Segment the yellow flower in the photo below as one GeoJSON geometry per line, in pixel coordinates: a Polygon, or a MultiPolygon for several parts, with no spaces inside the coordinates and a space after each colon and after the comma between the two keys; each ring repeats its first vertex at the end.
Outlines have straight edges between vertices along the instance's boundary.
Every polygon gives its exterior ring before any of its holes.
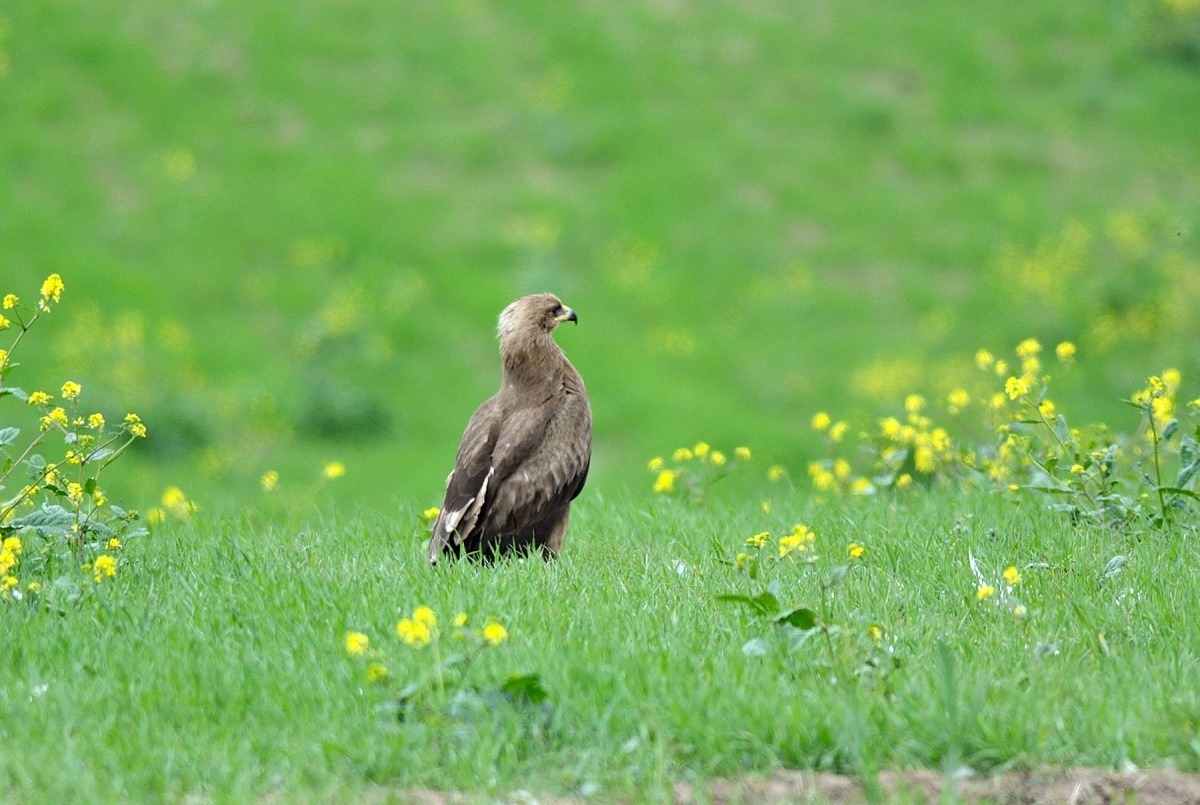
{"type": "Polygon", "coordinates": [[[659,472],[653,487],[653,492],[661,494],[667,494],[673,492],[675,488],[675,482],[676,474],[673,470],[664,469],[659,472]]]}
{"type": "Polygon", "coordinates": [[[13,587],[19,585],[19,578],[12,576],[6,576],[3,581],[3,586],[6,592],[13,587]]]}
{"type": "Polygon", "coordinates": [[[870,480],[864,477],[858,477],[853,480],[850,485],[850,493],[857,495],[861,495],[866,494],[872,490],[872,485],[870,480]]]}
{"type": "Polygon", "coordinates": [[[976,592],[977,600],[983,600],[992,596],[995,594],[995,588],[991,585],[984,584],[979,587],[976,592]]]}
{"type": "Polygon", "coordinates": [[[812,428],[819,431],[822,431],[829,427],[831,423],[831,418],[826,412],[818,412],[812,417],[811,424],[812,428]]]}
{"type": "Polygon", "coordinates": [[[695,445],[692,451],[695,457],[704,458],[710,451],[710,447],[707,443],[702,441],[695,445]]]}
{"type": "Polygon", "coordinates": [[[12,536],[5,539],[2,544],[2,550],[11,552],[14,554],[19,555],[22,551],[22,543],[19,537],[15,536],[12,536]]]}
{"type": "Polygon", "coordinates": [[[987,349],[979,349],[975,355],[975,361],[977,366],[982,370],[986,371],[991,369],[995,362],[994,356],[987,349]]]}
{"type": "Polygon", "coordinates": [[[1010,399],[1015,400],[1029,393],[1029,387],[1024,378],[1019,378],[1011,375],[1006,381],[1005,386],[1005,392],[1010,399]]]}
{"type": "Polygon", "coordinates": [[[746,539],[745,544],[754,548],[761,549],[770,540],[770,536],[769,532],[760,532],[746,539]]]}
{"type": "Polygon", "coordinates": [[[1004,408],[1007,403],[1007,396],[1002,392],[995,392],[991,398],[990,405],[993,409],[998,410],[1004,408]]]}
{"type": "Polygon", "coordinates": [[[97,430],[103,428],[105,424],[105,420],[102,414],[98,413],[92,413],[87,420],[87,424],[90,429],[97,430]]]}
{"type": "Polygon", "coordinates": [[[925,398],[919,394],[911,394],[906,397],[904,405],[907,412],[911,414],[919,413],[924,407],[926,402],[925,398]]]}
{"type": "Polygon", "coordinates": [[[834,442],[839,442],[843,439],[850,426],[844,421],[840,421],[830,427],[828,431],[829,438],[834,442]]]}
{"type": "Polygon", "coordinates": [[[969,404],[970,398],[968,392],[964,389],[959,388],[954,390],[948,395],[947,402],[952,413],[956,413],[969,404]]]}
{"type": "Polygon", "coordinates": [[[1017,346],[1016,351],[1017,355],[1022,358],[1027,358],[1035,356],[1040,352],[1042,348],[1039,342],[1033,338],[1028,338],[1023,341],[1017,346]]]}
{"type": "Polygon", "coordinates": [[[63,385],[61,389],[61,396],[65,399],[74,399],[78,398],[82,391],[81,385],[77,382],[68,380],[63,385]]]}
{"type": "Polygon", "coordinates": [[[864,554],[865,550],[864,546],[856,542],[852,542],[848,547],[848,554],[851,559],[858,559],[864,554]]]}
{"type": "Polygon", "coordinates": [[[720,451],[712,451],[709,457],[712,464],[718,467],[722,466],[726,463],[727,459],[724,453],[720,451]]]}
{"type": "Polygon", "coordinates": [[[1172,394],[1176,391],[1181,381],[1181,373],[1178,369],[1172,368],[1167,368],[1162,374],[1162,380],[1168,392],[1172,394]]]}
{"type": "Polygon", "coordinates": [[[1003,577],[1006,583],[1010,586],[1015,586],[1021,582],[1021,575],[1015,566],[1009,566],[1003,573],[1003,577]]]}
{"type": "Polygon", "coordinates": [[[1085,468],[1081,465],[1076,463],[1072,465],[1070,469],[1070,473],[1074,475],[1081,475],[1085,473],[1085,468]]]}
{"type": "Polygon", "coordinates": [[[36,391],[29,394],[27,402],[29,405],[40,406],[45,406],[53,399],[50,395],[43,391],[36,391]]]}
{"type": "Polygon", "coordinates": [[[146,520],[149,525],[158,525],[165,521],[166,517],[166,513],[162,508],[152,507],[146,513],[146,520]]]}
{"type": "Polygon", "coordinates": [[[11,326],[11,321],[2,315],[0,315],[0,330],[7,329],[11,326]]]}
{"type": "Polygon", "coordinates": [[[763,500],[760,504],[760,509],[764,515],[770,514],[771,510],[771,504],[769,500],[763,500]]]}
{"type": "Polygon", "coordinates": [[[423,625],[431,630],[437,626],[437,617],[435,612],[427,606],[419,606],[414,610],[412,618],[415,622],[423,625]]]}
{"type": "MultiPolygon", "coordinates": [[[[783,479],[786,475],[786,470],[780,465],[771,465],[767,471],[767,479],[771,482],[777,482],[783,479]]],[[[1200,405],[1200,400],[1198,400],[1196,405],[1200,405]]]]}
{"type": "Polygon", "coordinates": [[[690,460],[694,457],[692,451],[687,448],[678,448],[673,455],[673,460],[677,462],[681,462],[690,460]]]}
{"type": "Polygon", "coordinates": [[[19,303],[19,297],[14,294],[10,293],[3,296],[3,309],[12,309],[19,303]]]}
{"type": "Polygon", "coordinates": [[[1006,361],[1002,360],[997,360],[994,366],[993,370],[996,376],[1001,377],[1008,373],[1008,365],[1006,361]]]}
{"type": "Polygon", "coordinates": [[[1031,375],[1039,372],[1041,368],[1041,364],[1039,359],[1035,357],[1030,357],[1022,360],[1022,372],[1026,375],[1031,375]]]}
{"type": "Polygon", "coordinates": [[[121,543],[118,537],[113,537],[108,541],[107,545],[110,550],[117,550],[121,548],[121,543]]]}
{"type": "Polygon", "coordinates": [[[922,445],[918,447],[914,453],[914,468],[919,472],[927,474],[933,472],[936,468],[936,459],[934,451],[930,447],[922,445]]]}
{"type": "Polygon", "coordinates": [[[92,565],[93,580],[98,583],[107,578],[111,578],[115,576],[117,564],[114,558],[105,554],[98,556],[92,565]]]}
{"type": "Polygon", "coordinates": [[[735,558],[735,565],[736,569],[741,570],[746,568],[750,560],[749,554],[739,552],[735,558]]]}
{"type": "Polygon", "coordinates": [[[734,454],[737,459],[741,461],[746,461],[750,460],[752,456],[751,451],[748,447],[740,446],[734,448],[734,454]]]}
{"type": "Polygon", "coordinates": [[[274,470],[269,470],[261,476],[260,481],[261,488],[266,492],[271,492],[276,489],[279,481],[279,473],[274,470]]]}
{"type": "Polygon", "coordinates": [[[30,593],[36,592],[40,589],[40,585],[36,582],[29,582],[26,588],[30,593]]]}
{"type": "Polygon", "coordinates": [[[662,457],[653,457],[648,464],[648,469],[652,472],[658,472],[664,467],[664,461],[662,457]]]}
{"type": "Polygon", "coordinates": [[[1065,341],[1058,344],[1055,349],[1056,355],[1059,360],[1065,362],[1069,362],[1073,360],[1076,354],[1076,347],[1073,342],[1065,341]]]}
{"type": "Polygon", "coordinates": [[[871,624],[868,629],[868,634],[874,641],[878,642],[882,639],[883,631],[877,624],[871,624]]]}
{"type": "Polygon", "coordinates": [[[453,625],[458,628],[466,626],[468,619],[468,615],[464,612],[460,612],[453,618],[453,625]]]}
{"type": "Polygon", "coordinates": [[[345,634],[344,642],[346,652],[352,656],[361,656],[366,653],[369,647],[369,638],[366,634],[355,631],[350,631],[345,634]]]}
{"type": "Polygon", "coordinates": [[[125,416],[124,420],[129,430],[135,437],[144,438],[147,434],[146,426],[142,422],[139,416],[134,413],[129,413],[125,416]]]}
{"type": "Polygon", "coordinates": [[[83,495],[83,487],[76,482],[69,482],[67,489],[67,495],[72,504],[77,506],[81,503],[83,495]]]}
{"type": "Polygon", "coordinates": [[[1039,412],[1044,418],[1049,419],[1055,416],[1056,412],[1056,407],[1054,403],[1047,399],[1040,403],[1038,407],[1039,412]]]}
{"type": "Polygon", "coordinates": [[[44,300],[51,300],[55,302],[59,302],[64,288],[64,284],[59,274],[55,273],[50,275],[44,282],[41,288],[41,295],[44,300]]]}
{"type": "Polygon", "coordinates": [[[912,482],[912,476],[908,473],[903,473],[896,479],[896,487],[901,489],[909,486],[912,482]]]}
{"type": "Polygon", "coordinates": [[[337,461],[325,463],[322,473],[325,479],[336,479],[344,476],[346,471],[345,465],[337,461]]]}
{"type": "Polygon", "coordinates": [[[508,632],[504,626],[493,620],[489,620],[484,627],[481,633],[484,640],[490,645],[498,645],[508,638],[508,632]]]}
{"type": "Polygon", "coordinates": [[[797,524],[791,535],[779,538],[779,557],[785,557],[794,551],[799,552],[805,552],[816,537],[815,533],[804,524],[797,524]]]}
{"type": "Polygon", "coordinates": [[[880,431],[881,435],[890,440],[895,441],[902,435],[903,428],[900,422],[894,416],[879,420],[880,431]]]}
{"type": "Polygon", "coordinates": [[[366,669],[366,675],[368,683],[377,683],[385,681],[389,675],[389,671],[382,663],[376,662],[370,662],[366,669]]]}
{"type": "Polygon", "coordinates": [[[1027,612],[1026,608],[1022,605],[1018,604],[1012,607],[1012,611],[1015,616],[1019,618],[1023,618],[1026,616],[1027,612]]]}
{"type": "Polygon", "coordinates": [[[412,619],[404,618],[397,623],[396,630],[397,634],[405,644],[417,648],[421,648],[429,644],[432,638],[432,633],[427,626],[412,619]]]}
{"type": "Polygon", "coordinates": [[[440,513],[440,507],[429,507],[421,513],[424,520],[431,521],[438,517],[440,513]]]}

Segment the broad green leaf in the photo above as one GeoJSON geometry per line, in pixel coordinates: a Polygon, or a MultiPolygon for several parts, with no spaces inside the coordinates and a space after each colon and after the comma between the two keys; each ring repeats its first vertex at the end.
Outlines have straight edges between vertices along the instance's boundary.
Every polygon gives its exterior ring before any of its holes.
{"type": "Polygon", "coordinates": [[[1179,424],[1178,419],[1172,417],[1163,427],[1161,437],[1164,440],[1169,440],[1177,432],[1179,424]]]}
{"type": "Polygon", "coordinates": [[[114,451],[109,448],[99,448],[88,455],[87,460],[90,462],[100,462],[105,460],[114,455],[114,451]]]}
{"type": "Polygon", "coordinates": [[[1166,486],[1157,488],[1159,492],[1190,497],[1200,502],[1200,494],[1197,493],[1190,490],[1176,487],[1167,487],[1166,486]]]}
{"type": "Polygon", "coordinates": [[[1126,564],[1128,560],[1127,556],[1123,555],[1117,555],[1110,559],[1106,564],[1101,574],[1102,579],[1110,578],[1120,572],[1126,564]]]}
{"type": "Polygon", "coordinates": [[[33,528],[45,534],[59,536],[71,533],[71,527],[74,522],[74,514],[59,505],[44,505],[42,508],[10,521],[9,525],[21,528],[33,528]]]}
{"type": "Polygon", "coordinates": [[[830,574],[828,581],[824,585],[826,589],[831,589],[841,584],[844,580],[850,569],[849,565],[843,565],[833,569],[830,574]]]}
{"type": "Polygon", "coordinates": [[[20,432],[19,428],[13,427],[7,427],[0,430],[0,446],[11,444],[13,443],[20,432]]]}
{"type": "Polygon", "coordinates": [[[23,402],[28,402],[28,394],[22,389],[18,387],[4,387],[0,389],[0,397],[11,395],[23,402]]]}
{"type": "Polygon", "coordinates": [[[769,651],[769,645],[765,639],[761,637],[757,637],[750,640],[743,645],[741,650],[744,655],[750,657],[758,657],[765,656],[769,651]]]}
{"type": "MultiPolygon", "coordinates": [[[[1182,437],[1179,450],[1181,466],[1186,467],[1195,463],[1199,457],[1197,455],[1197,441],[1190,435],[1186,435],[1182,437]]],[[[1176,484],[1182,486],[1185,484],[1176,484]]]]}
{"type": "Polygon", "coordinates": [[[773,615],[779,611],[779,603],[775,596],[769,592],[765,592],[753,597],[737,594],[724,594],[716,596],[715,600],[732,603],[741,604],[750,608],[760,615],[773,615]]]}
{"type": "Polygon", "coordinates": [[[816,626],[817,618],[815,611],[809,608],[802,607],[799,607],[783,612],[773,618],[774,622],[778,624],[788,624],[798,629],[805,630],[812,629],[816,626]]]}
{"type": "Polygon", "coordinates": [[[510,675],[501,686],[501,690],[512,698],[529,702],[535,704],[539,704],[549,699],[549,694],[542,683],[538,674],[510,675]]]}
{"type": "Polygon", "coordinates": [[[1175,483],[1175,487],[1180,488],[1185,488],[1197,474],[1200,470],[1200,459],[1196,459],[1181,469],[1178,475],[1175,483]]]}

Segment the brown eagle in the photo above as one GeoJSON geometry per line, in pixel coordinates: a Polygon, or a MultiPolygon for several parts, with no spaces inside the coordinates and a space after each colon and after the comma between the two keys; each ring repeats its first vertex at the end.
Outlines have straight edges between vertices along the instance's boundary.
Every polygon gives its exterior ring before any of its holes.
{"type": "Polygon", "coordinates": [[[590,405],[582,379],[551,335],[557,325],[565,321],[578,322],[576,313],[551,294],[537,294],[516,299],[501,313],[497,329],[504,372],[500,390],[477,409],[466,427],[429,544],[429,562],[436,563],[441,555],[476,555],[484,559],[539,549],[548,560],[560,552],[567,529],[570,503],[584,487],[590,463],[592,421],[590,405]]]}

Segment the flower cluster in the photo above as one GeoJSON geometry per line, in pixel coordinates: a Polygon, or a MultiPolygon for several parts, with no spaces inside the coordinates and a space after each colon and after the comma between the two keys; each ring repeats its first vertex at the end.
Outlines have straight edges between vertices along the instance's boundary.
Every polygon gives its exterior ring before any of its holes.
{"type": "MultiPolygon", "coordinates": [[[[116,577],[117,559],[102,551],[120,546],[122,538],[139,537],[144,531],[134,526],[139,515],[111,504],[100,484],[105,471],[138,439],[147,437],[147,428],[138,415],[131,412],[111,425],[105,414],[85,407],[84,385],[72,378],[63,381],[56,394],[45,390],[26,391],[5,382],[17,365],[12,359],[35,323],[59,303],[66,288],[61,277],[54,273],[45,280],[33,305],[25,305],[17,294],[7,292],[0,303],[0,330],[16,332],[10,342],[0,352],[0,399],[11,397],[36,411],[37,431],[20,447],[21,427],[0,427],[0,454],[8,458],[0,467],[0,490],[20,472],[25,477],[14,495],[0,500],[0,536],[7,547],[3,585],[10,598],[19,592],[17,577],[7,572],[15,569],[22,550],[40,572],[61,559],[82,566],[95,584],[116,577]],[[59,437],[65,446],[59,460],[48,460],[42,451],[59,437]]],[[[37,591],[36,582],[28,583],[25,592],[37,591]]]]}
{"type": "Polygon", "coordinates": [[[660,456],[649,460],[648,468],[655,476],[653,490],[656,494],[669,495],[686,494],[697,502],[703,502],[710,486],[734,472],[743,464],[751,460],[752,454],[749,448],[742,446],[733,449],[732,457],[723,451],[712,448],[707,442],[700,441],[692,447],[680,447],[671,454],[669,461],[660,456]]]}

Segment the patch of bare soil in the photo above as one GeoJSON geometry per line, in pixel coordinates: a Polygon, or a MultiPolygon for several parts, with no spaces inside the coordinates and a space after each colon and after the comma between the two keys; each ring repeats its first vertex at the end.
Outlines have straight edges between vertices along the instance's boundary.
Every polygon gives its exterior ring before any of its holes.
{"type": "Polygon", "coordinates": [[[878,775],[878,790],[872,798],[856,778],[832,774],[779,771],[767,777],[709,781],[701,785],[676,784],[674,791],[678,805],[773,805],[787,803],[829,803],[833,805],[863,805],[879,801],[913,803],[940,803],[946,786],[954,786],[956,802],[983,805],[1099,805],[1135,803],[1139,805],[1200,805],[1200,776],[1166,769],[1121,773],[1090,769],[1009,772],[995,777],[946,781],[946,777],[931,771],[885,772],[878,775]]]}

